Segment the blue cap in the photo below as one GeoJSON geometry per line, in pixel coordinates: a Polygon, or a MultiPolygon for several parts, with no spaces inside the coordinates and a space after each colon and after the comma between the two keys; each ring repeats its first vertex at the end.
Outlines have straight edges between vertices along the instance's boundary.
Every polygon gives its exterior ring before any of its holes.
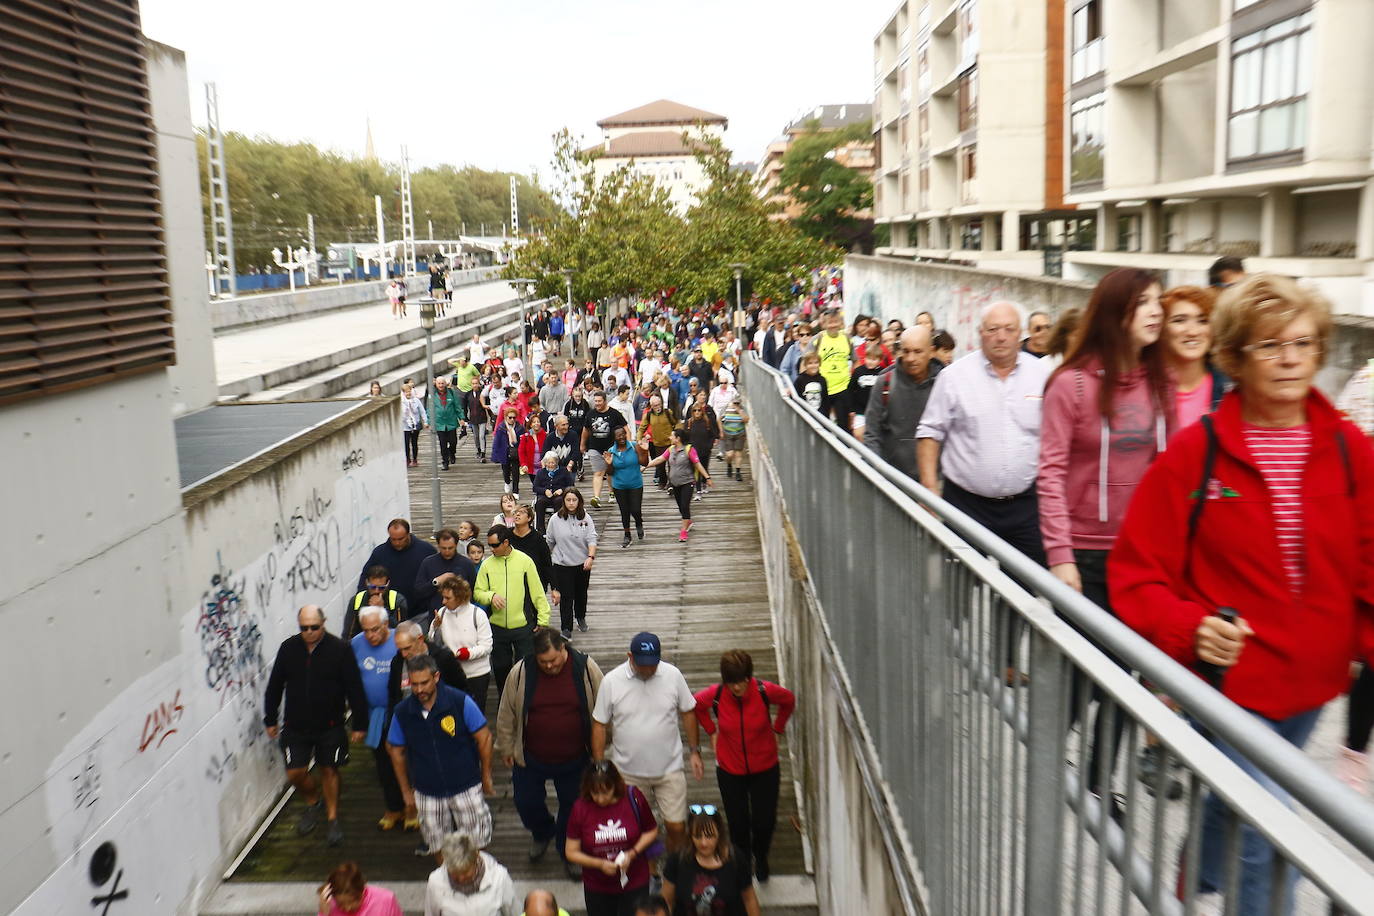
{"type": "Polygon", "coordinates": [[[640,632],[632,638],[629,651],[635,664],[648,666],[660,664],[661,659],[661,646],[659,638],[654,633],[640,632]]]}

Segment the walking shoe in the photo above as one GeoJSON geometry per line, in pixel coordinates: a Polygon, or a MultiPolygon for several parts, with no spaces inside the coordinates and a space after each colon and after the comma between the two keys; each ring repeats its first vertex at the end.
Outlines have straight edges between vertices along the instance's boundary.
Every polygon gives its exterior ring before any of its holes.
{"type": "Polygon", "coordinates": [[[297,834],[303,836],[312,832],[316,827],[323,809],[322,799],[305,807],[299,819],[296,828],[297,834]]]}
{"type": "Polygon", "coordinates": [[[636,531],[638,539],[642,541],[645,537],[645,531],[642,524],[636,524],[636,531]]]}
{"type": "Polygon", "coordinates": [[[334,847],[341,845],[344,839],[344,833],[337,819],[328,821],[328,827],[326,837],[327,846],[334,847]]]}
{"type": "Polygon", "coordinates": [[[1346,747],[1342,746],[1337,757],[1336,774],[1338,778],[1356,792],[1363,795],[1368,795],[1369,761],[1369,755],[1346,747]]]}
{"type": "Polygon", "coordinates": [[[423,858],[431,855],[426,842],[422,840],[413,851],[414,856],[423,858]]]}
{"type": "Polygon", "coordinates": [[[632,539],[630,534],[627,530],[624,535],[624,539],[621,545],[622,549],[627,548],[631,545],[632,539]]]}
{"type": "Polygon", "coordinates": [[[512,494],[512,488],[510,484],[503,484],[504,494],[512,494]]]}
{"type": "Polygon", "coordinates": [[[760,883],[765,883],[769,882],[770,872],[769,864],[766,858],[760,856],[756,858],[755,866],[754,870],[755,876],[760,883]]]}
{"type": "Polygon", "coordinates": [[[601,508],[600,498],[594,496],[590,501],[591,506],[597,509],[601,508]]]}
{"type": "Polygon", "coordinates": [[[552,837],[541,840],[536,838],[532,839],[528,852],[528,860],[531,862],[539,861],[545,854],[552,841],[552,837]]]}
{"type": "MultiPolygon", "coordinates": [[[[573,634],[571,629],[561,629],[560,632],[563,639],[567,640],[571,639],[573,634]]],[[[547,846],[547,843],[544,844],[547,846]]]]}
{"type": "Polygon", "coordinates": [[[688,534],[687,530],[681,530],[679,537],[679,542],[688,542],[688,534]]]}
{"type": "Polygon", "coordinates": [[[468,434],[468,430],[466,426],[460,428],[458,436],[459,440],[466,438],[468,434]]]}
{"type": "Polygon", "coordinates": [[[702,495],[699,491],[693,495],[693,501],[702,501],[702,495]]]}
{"type": "Polygon", "coordinates": [[[583,632],[587,632],[589,628],[587,624],[584,619],[580,619],[576,621],[576,627],[578,631],[583,632]]]}
{"type": "Polygon", "coordinates": [[[377,825],[379,830],[386,832],[394,830],[401,826],[404,816],[402,812],[393,812],[387,811],[379,820],[377,825]]]}

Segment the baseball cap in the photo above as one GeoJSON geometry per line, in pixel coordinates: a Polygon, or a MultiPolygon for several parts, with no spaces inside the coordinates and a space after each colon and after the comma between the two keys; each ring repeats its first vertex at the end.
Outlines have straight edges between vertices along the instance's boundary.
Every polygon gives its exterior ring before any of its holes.
{"type": "Polygon", "coordinates": [[[661,660],[661,646],[659,638],[655,634],[648,632],[640,632],[632,638],[629,651],[635,664],[644,665],[658,665],[661,660]]]}

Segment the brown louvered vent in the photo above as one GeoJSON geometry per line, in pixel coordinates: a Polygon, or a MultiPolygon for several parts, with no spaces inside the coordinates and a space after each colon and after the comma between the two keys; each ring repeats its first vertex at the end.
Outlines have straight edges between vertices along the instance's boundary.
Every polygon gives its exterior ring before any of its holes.
{"type": "Polygon", "coordinates": [[[86,386],[174,364],[174,346],[159,196],[155,140],[146,71],[145,49],[136,0],[0,0],[0,403],[86,386]]]}

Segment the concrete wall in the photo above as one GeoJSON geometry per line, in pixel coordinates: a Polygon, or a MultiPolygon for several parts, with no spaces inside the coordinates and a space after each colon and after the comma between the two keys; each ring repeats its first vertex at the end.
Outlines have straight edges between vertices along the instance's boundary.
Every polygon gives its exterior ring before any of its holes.
{"type": "Polygon", "coordinates": [[[0,602],[0,624],[28,638],[0,673],[0,687],[11,702],[0,776],[0,911],[28,914],[88,913],[93,890],[88,871],[93,851],[113,842],[124,888],[141,913],[193,912],[198,895],[245,840],[283,787],[279,760],[261,727],[263,684],[278,642],[295,630],[294,612],[302,603],[322,603],[334,628],[360,567],[389,517],[404,514],[407,498],[398,442],[396,402],[371,402],[214,485],[200,489],[196,503],[183,509],[178,482],[165,373],[8,408],[4,428],[17,431],[8,470],[26,483],[9,504],[28,524],[5,528],[7,598],[0,602]],[[69,447],[74,435],[99,446],[96,456],[69,447]]]}
{"type": "MultiPolygon", "coordinates": [[[[864,734],[851,726],[858,716],[856,700],[838,673],[844,667],[828,634],[783,502],[780,487],[764,442],[751,428],[749,435],[760,526],[772,534],[763,539],[764,570],[772,609],[780,682],[806,685],[807,701],[799,704],[789,724],[793,771],[801,781],[798,795],[806,834],[815,845],[813,854],[818,913],[911,913],[898,887],[898,872],[885,845],[894,815],[887,810],[885,798],[869,793],[864,772],[880,772],[875,749],[864,734]]],[[[915,864],[907,862],[906,874],[911,875],[915,864]]],[[[909,893],[919,893],[908,878],[909,893]]]]}
{"type": "Polygon", "coordinates": [[[185,54],[179,50],[148,39],[147,46],[150,97],[156,136],[160,194],[173,310],[176,363],[169,371],[174,416],[211,405],[217,397],[211,326],[205,277],[200,181],[194,129],[192,123],[185,54]]]}
{"type": "MultiPolygon", "coordinates": [[[[210,308],[213,327],[216,332],[253,327],[377,303],[386,299],[385,289],[389,281],[373,281],[360,283],[338,284],[327,280],[307,288],[300,288],[295,292],[280,292],[221,299],[211,301],[210,308]]],[[[455,283],[460,286],[493,281],[501,268],[488,267],[455,272],[455,283]]],[[[422,273],[408,281],[410,299],[428,294],[427,275],[422,273]]]]}

